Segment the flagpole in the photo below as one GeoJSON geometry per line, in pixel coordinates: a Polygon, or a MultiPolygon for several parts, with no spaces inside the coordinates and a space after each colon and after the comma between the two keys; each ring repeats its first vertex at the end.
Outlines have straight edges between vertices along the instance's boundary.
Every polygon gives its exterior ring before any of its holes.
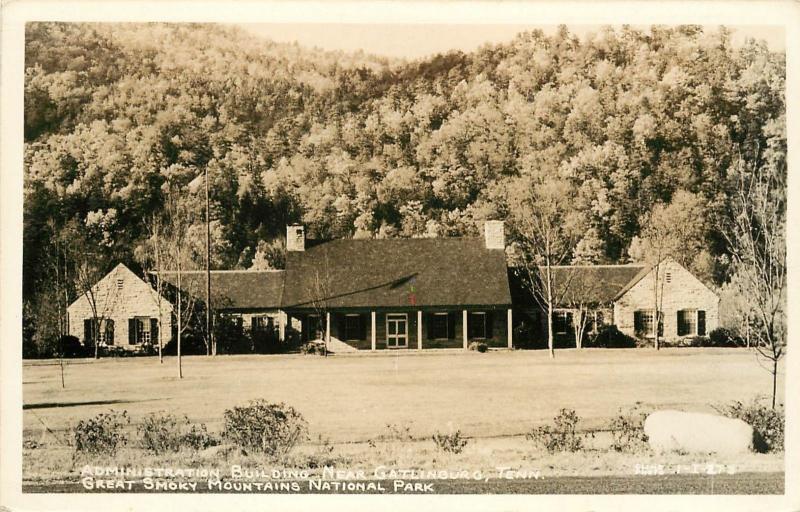
{"type": "Polygon", "coordinates": [[[205,188],[206,246],[206,333],[209,344],[207,348],[207,355],[216,355],[216,346],[213,339],[213,335],[211,331],[211,292],[210,269],[210,220],[209,197],[208,167],[206,164],[205,169],[205,188]]]}

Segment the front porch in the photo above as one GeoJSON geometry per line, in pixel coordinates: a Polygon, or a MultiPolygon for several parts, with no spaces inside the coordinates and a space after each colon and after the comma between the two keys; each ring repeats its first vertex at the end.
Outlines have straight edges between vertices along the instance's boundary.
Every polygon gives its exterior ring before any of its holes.
{"type": "Polygon", "coordinates": [[[281,339],[290,338],[301,343],[317,340],[328,342],[337,341],[359,350],[377,351],[382,350],[466,349],[472,341],[483,342],[494,348],[512,348],[512,310],[507,308],[461,308],[413,309],[405,308],[374,310],[354,309],[286,311],[287,321],[281,328],[281,339]]]}

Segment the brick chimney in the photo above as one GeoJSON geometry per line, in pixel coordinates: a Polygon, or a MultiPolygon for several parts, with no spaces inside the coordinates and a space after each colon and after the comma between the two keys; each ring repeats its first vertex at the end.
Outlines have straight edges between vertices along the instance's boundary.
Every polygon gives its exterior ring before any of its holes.
{"type": "Polygon", "coordinates": [[[304,226],[300,225],[287,225],[287,230],[286,251],[305,251],[305,241],[304,226]]]}
{"type": "Polygon", "coordinates": [[[485,221],[484,230],[484,235],[486,247],[488,249],[496,249],[505,250],[504,222],[496,220],[485,221]]]}

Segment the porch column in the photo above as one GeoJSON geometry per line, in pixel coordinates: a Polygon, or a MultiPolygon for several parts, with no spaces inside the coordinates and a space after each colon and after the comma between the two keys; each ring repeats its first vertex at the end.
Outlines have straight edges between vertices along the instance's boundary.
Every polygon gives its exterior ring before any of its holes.
{"type": "Polygon", "coordinates": [[[326,345],[329,344],[330,340],[330,323],[331,325],[330,318],[330,311],[326,312],[326,322],[325,337],[325,341],[326,345]]]}
{"type": "Polygon", "coordinates": [[[423,333],[422,324],[422,311],[418,309],[417,314],[417,349],[422,351],[422,331],[423,333]]]}
{"type": "Polygon", "coordinates": [[[289,319],[288,314],[284,312],[280,314],[279,321],[279,342],[285,342],[286,324],[289,319]]]}
{"type": "Polygon", "coordinates": [[[468,314],[467,310],[462,310],[462,329],[463,347],[464,351],[468,349],[468,314]]]}
{"type": "Polygon", "coordinates": [[[509,349],[513,349],[513,327],[512,314],[512,310],[510,307],[507,311],[507,344],[509,349]]]}
{"type": "Polygon", "coordinates": [[[376,350],[376,312],[371,310],[371,350],[374,351],[376,350]]]}

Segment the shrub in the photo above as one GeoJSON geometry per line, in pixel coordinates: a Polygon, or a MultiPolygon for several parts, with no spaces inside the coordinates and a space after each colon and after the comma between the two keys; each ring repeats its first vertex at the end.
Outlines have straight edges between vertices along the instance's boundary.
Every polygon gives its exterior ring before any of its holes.
{"type": "Polygon", "coordinates": [[[576,428],[579,418],[574,410],[568,409],[561,409],[559,413],[553,420],[553,426],[548,425],[535,428],[526,434],[526,438],[533,441],[551,453],[562,451],[567,451],[572,452],[579,451],[583,446],[583,437],[577,433],[576,428]]]}
{"type": "Polygon", "coordinates": [[[157,454],[168,452],[177,452],[183,447],[195,450],[205,449],[216,444],[216,440],[208,433],[205,424],[195,425],[190,423],[189,419],[185,416],[181,419],[171,414],[164,414],[154,413],[145,417],[142,423],[138,428],[142,448],[157,454]]]}
{"type": "Polygon", "coordinates": [[[488,348],[488,345],[484,342],[480,342],[474,341],[469,344],[468,349],[472,351],[475,351],[483,353],[487,352],[488,348]]]}
{"type": "Polygon", "coordinates": [[[444,452],[456,454],[460,454],[469,441],[466,438],[462,437],[460,430],[456,430],[449,433],[443,433],[437,432],[433,434],[432,438],[437,448],[444,452]]]}
{"type": "Polygon", "coordinates": [[[70,335],[64,335],[60,337],[59,341],[63,357],[68,358],[86,357],[88,353],[77,337],[70,335]]]}
{"type": "Polygon", "coordinates": [[[638,404],[624,413],[620,408],[619,414],[610,421],[609,427],[612,437],[611,449],[620,452],[635,452],[646,447],[648,438],[644,431],[643,424],[647,414],[639,409],[638,404]]]}
{"type": "Polygon", "coordinates": [[[616,325],[602,325],[594,336],[589,339],[587,346],[601,348],[633,348],[637,346],[636,339],[621,332],[616,325]]]}
{"type": "Polygon", "coordinates": [[[250,401],[247,406],[238,406],[224,412],[224,437],[234,445],[246,451],[260,452],[272,457],[280,457],[288,453],[299,441],[307,437],[307,424],[302,415],[293,408],[282,403],[276,404],[269,403],[262,399],[250,401]]]}
{"type": "Polygon", "coordinates": [[[183,446],[196,451],[206,449],[219,444],[218,439],[207,431],[206,425],[202,423],[198,424],[191,424],[189,430],[184,433],[181,441],[183,446]]]}
{"type": "Polygon", "coordinates": [[[308,342],[300,345],[300,353],[307,355],[325,355],[326,349],[324,343],[318,342],[308,342]]]}
{"type": "Polygon", "coordinates": [[[81,420],[73,430],[76,451],[94,454],[114,454],[118,447],[127,444],[127,437],[124,431],[125,426],[129,424],[130,420],[126,411],[120,412],[111,410],[107,413],[101,413],[94,417],[87,420],[81,420]]]}
{"type": "Polygon", "coordinates": [[[708,338],[708,345],[716,347],[729,347],[744,346],[744,342],[741,337],[736,334],[733,330],[722,327],[718,327],[710,332],[708,338]]]}
{"type": "Polygon", "coordinates": [[[784,450],[785,411],[782,407],[774,409],[755,401],[750,404],[744,404],[738,400],[728,405],[716,409],[721,413],[732,418],[740,419],[753,427],[754,431],[754,447],[756,451],[764,453],[784,450]]]}

